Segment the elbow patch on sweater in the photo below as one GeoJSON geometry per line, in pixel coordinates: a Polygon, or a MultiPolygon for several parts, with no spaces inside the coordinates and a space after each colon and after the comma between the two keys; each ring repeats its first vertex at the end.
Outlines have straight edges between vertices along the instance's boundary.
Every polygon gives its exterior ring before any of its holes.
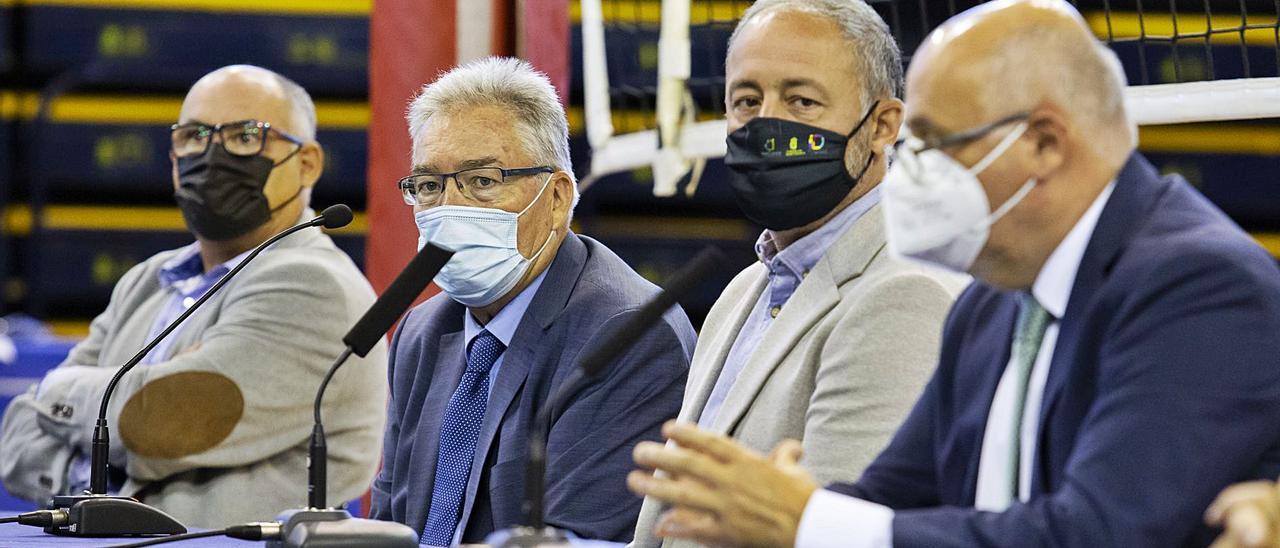
{"type": "Polygon", "coordinates": [[[188,371],[166,376],[147,383],[126,402],[119,417],[119,428],[122,442],[129,451],[142,457],[176,459],[200,453],[216,446],[228,437],[242,416],[244,407],[243,395],[235,383],[224,375],[206,371],[188,371]]]}

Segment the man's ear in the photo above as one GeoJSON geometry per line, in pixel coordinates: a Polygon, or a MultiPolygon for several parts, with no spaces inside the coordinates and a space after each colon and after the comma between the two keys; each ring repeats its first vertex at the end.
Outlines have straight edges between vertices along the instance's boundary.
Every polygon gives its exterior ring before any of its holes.
{"type": "Polygon", "coordinates": [[[1033,167],[1036,177],[1042,179],[1060,168],[1066,161],[1068,152],[1067,147],[1070,128],[1067,118],[1059,111],[1053,108],[1042,108],[1032,112],[1027,121],[1028,126],[1026,134],[1033,142],[1034,146],[1033,167]]]}
{"type": "Polygon", "coordinates": [[[302,188],[310,188],[314,186],[323,173],[325,157],[322,147],[317,142],[310,142],[303,145],[303,148],[298,152],[301,175],[300,180],[302,188]]]}
{"type": "Polygon", "coordinates": [[[904,104],[900,99],[894,98],[880,99],[875,111],[867,122],[872,125],[872,132],[871,151],[881,151],[896,143],[904,118],[904,104]]]}
{"type": "Polygon", "coordinates": [[[563,171],[558,171],[551,176],[553,177],[548,190],[552,195],[553,221],[559,226],[566,226],[571,215],[576,184],[571,175],[563,171]]]}

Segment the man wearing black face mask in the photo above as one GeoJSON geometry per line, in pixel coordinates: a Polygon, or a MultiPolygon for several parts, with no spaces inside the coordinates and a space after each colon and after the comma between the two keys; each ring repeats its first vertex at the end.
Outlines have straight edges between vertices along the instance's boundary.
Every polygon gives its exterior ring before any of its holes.
{"type": "MultiPolygon", "coordinates": [[[[341,350],[341,336],[373,301],[373,291],[351,260],[317,229],[307,229],[275,243],[161,343],[119,383],[108,414],[113,428],[111,491],[138,497],[193,527],[218,527],[231,523],[262,520],[301,502],[298,486],[305,476],[312,390],[332,360],[341,350]]],[[[231,65],[205,76],[190,89],[170,136],[175,198],[196,243],[161,253],[130,270],[117,284],[108,308],[93,321],[89,335],[62,364],[7,409],[0,439],[0,475],[10,492],[43,505],[54,494],[80,492],[88,481],[87,459],[95,416],[105,385],[119,367],[243,259],[251,249],[283,229],[316,215],[307,204],[323,165],[323,152],[315,140],[315,109],[307,93],[294,82],[263,68],[231,65]]],[[[364,359],[351,361],[337,375],[324,407],[331,440],[329,479],[339,501],[361,496],[376,469],[387,394],[385,345],[380,344],[364,359]]]]}
{"type": "MultiPolygon", "coordinates": [[[[732,169],[731,187],[746,218],[766,228],[755,247],[761,262],[746,269],[731,282],[707,316],[691,366],[681,420],[734,438],[745,445],[766,452],[785,439],[803,439],[803,466],[824,481],[853,481],[890,439],[934,369],[944,315],[968,279],[888,258],[878,186],[889,165],[884,151],[895,142],[903,114],[901,57],[885,23],[863,0],[761,0],[748,9],[731,38],[726,62],[728,134],[726,164],[732,169]]],[[[646,499],[635,536],[637,546],[681,545],[679,541],[662,541],[660,517],[665,508],[655,499],[646,499]]]]}

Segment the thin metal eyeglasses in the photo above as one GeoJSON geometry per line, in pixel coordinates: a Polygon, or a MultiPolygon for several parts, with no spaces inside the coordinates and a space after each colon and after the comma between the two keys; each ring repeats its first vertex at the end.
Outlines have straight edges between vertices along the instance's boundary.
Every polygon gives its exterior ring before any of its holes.
{"type": "Polygon", "coordinates": [[[175,124],[170,128],[171,150],[175,157],[185,157],[201,155],[207,152],[214,134],[219,134],[224,147],[232,155],[246,157],[260,155],[264,149],[270,133],[274,133],[281,138],[297,147],[289,156],[301,149],[305,143],[302,139],[272,126],[269,122],[250,119],[219,124],[212,126],[200,123],[175,124]]]}
{"type": "Polygon", "coordinates": [[[410,175],[399,180],[398,184],[407,205],[427,207],[434,207],[441,204],[448,179],[453,179],[459,191],[470,201],[480,203],[488,203],[498,200],[502,195],[501,189],[509,184],[508,178],[536,175],[543,173],[555,173],[555,169],[549,166],[507,169],[498,167],[488,167],[472,168],[449,173],[426,173],[410,175]]]}
{"type": "Polygon", "coordinates": [[[995,129],[1008,124],[1024,120],[1030,117],[1031,112],[1021,112],[997,120],[988,124],[975,128],[958,132],[944,137],[926,140],[915,137],[910,137],[900,140],[895,144],[895,148],[900,149],[905,146],[910,146],[911,151],[917,153],[928,150],[949,148],[967,144],[981,138],[995,129]]]}

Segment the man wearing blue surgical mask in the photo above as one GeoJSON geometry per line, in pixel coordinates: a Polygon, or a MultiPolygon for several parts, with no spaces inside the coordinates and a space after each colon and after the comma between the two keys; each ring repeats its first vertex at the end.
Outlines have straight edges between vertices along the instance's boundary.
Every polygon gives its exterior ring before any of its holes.
{"type": "MultiPolygon", "coordinates": [[[[429,243],[456,253],[434,280],[444,291],[409,313],[392,340],[392,391],[382,470],[373,487],[372,517],[402,522],[420,531],[423,544],[438,546],[482,541],[490,532],[522,522],[521,500],[526,488],[527,437],[536,413],[595,344],[619,329],[657,290],[599,242],[569,230],[578,194],[569,159],[566,118],[552,85],[524,61],[492,57],[456,68],[426,87],[413,103],[408,116],[413,145],[413,172],[398,183],[407,204],[413,206],[420,246],[429,243]]],[[[678,305],[609,368],[606,375],[561,409],[553,409],[547,447],[545,522],[583,537],[621,541],[631,538],[640,500],[625,495],[624,479],[635,443],[659,438],[658,426],[678,411],[696,334],[678,305]]]]}
{"type": "MultiPolygon", "coordinates": [[[[804,547],[1096,546],[1205,546],[1215,535],[1203,522],[1206,507],[1228,483],[1280,475],[1280,270],[1271,256],[1179,176],[1163,176],[1135,150],[1136,130],[1126,111],[1123,73],[1115,54],[1098,42],[1079,13],[1059,0],[1001,0],[961,13],[926,37],[908,72],[908,138],[883,186],[890,251],[974,275],[978,280],[958,299],[946,325],[939,368],[894,439],[857,481],[824,488],[796,464],[798,444],[783,443],[769,460],[712,434],[673,424],[666,432],[684,454],[650,443],[636,449],[638,463],[672,473],[674,481],[634,472],[629,482],[637,491],[679,504],[665,523],[667,533],[719,545],[792,545],[804,547]]],[[[1222,518],[1220,505],[1208,517],[1222,518]]]]}

